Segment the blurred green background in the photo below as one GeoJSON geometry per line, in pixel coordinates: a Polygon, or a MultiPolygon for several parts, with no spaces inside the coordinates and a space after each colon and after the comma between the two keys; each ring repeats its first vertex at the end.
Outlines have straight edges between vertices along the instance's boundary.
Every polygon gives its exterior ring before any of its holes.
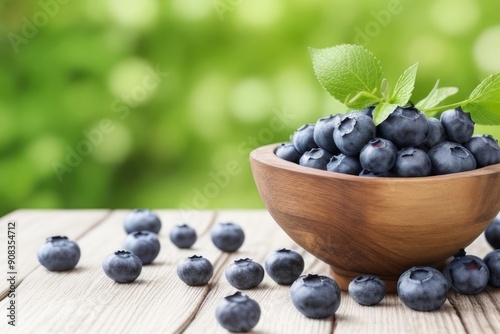
{"type": "MultiPolygon", "coordinates": [[[[302,124],[345,109],[324,91],[314,77],[307,47],[321,48],[343,43],[364,44],[380,59],[390,82],[394,83],[401,72],[417,60],[420,64],[413,101],[424,97],[439,77],[442,86],[458,86],[461,92],[452,100],[465,98],[484,77],[500,70],[500,2],[464,0],[369,0],[298,1],[294,0],[94,0],[79,1],[63,0],[29,1],[3,0],[0,6],[0,215],[20,207],[39,208],[136,207],[167,208],[262,207],[248,164],[248,153],[255,147],[269,143],[286,141],[291,133],[302,124]]],[[[483,127],[477,132],[489,132],[500,138],[500,129],[483,127]]]]}

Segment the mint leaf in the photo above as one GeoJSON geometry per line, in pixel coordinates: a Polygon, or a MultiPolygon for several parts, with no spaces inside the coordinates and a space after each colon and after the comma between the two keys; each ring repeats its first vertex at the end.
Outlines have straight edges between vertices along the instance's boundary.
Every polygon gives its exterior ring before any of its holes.
{"type": "Polygon", "coordinates": [[[500,125],[500,73],[496,73],[483,80],[473,91],[470,95],[468,100],[461,106],[463,110],[471,113],[471,116],[476,123],[484,125],[500,125]]]}
{"type": "Polygon", "coordinates": [[[369,106],[373,105],[382,101],[381,98],[380,98],[369,92],[362,91],[357,94],[353,97],[348,96],[345,102],[344,103],[348,108],[355,109],[363,109],[369,106]]]}
{"type": "Polygon", "coordinates": [[[418,67],[418,63],[411,66],[401,74],[395,86],[393,94],[389,102],[392,103],[403,106],[410,100],[414,87],[418,67]]]}
{"type": "Polygon", "coordinates": [[[335,98],[341,102],[354,99],[353,105],[360,109],[373,104],[369,99],[364,99],[356,98],[360,93],[367,92],[372,95],[380,86],[383,75],[382,69],[378,60],[374,55],[363,47],[358,45],[353,45],[345,44],[329,48],[319,49],[309,48],[312,59],[314,71],[321,85],[335,98]]]}
{"type": "Polygon", "coordinates": [[[444,87],[438,88],[439,80],[437,80],[436,84],[427,96],[416,104],[416,108],[420,110],[425,112],[427,110],[432,108],[436,106],[448,97],[457,93],[459,88],[455,87],[444,87]]]}
{"type": "Polygon", "coordinates": [[[375,125],[377,125],[383,122],[398,106],[398,104],[392,104],[384,102],[382,102],[377,105],[373,111],[373,118],[375,125]]]}
{"type": "Polygon", "coordinates": [[[383,78],[381,84],[381,90],[380,88],[381,95],[386,102],[389,98],[389,86],[388,82],[386,78],[383,78]]]}

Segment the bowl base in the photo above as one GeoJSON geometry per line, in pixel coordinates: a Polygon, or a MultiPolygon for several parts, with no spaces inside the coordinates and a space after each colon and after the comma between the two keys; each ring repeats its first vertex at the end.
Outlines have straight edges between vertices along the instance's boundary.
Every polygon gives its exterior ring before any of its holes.
{"type": "MultiPolygon", "coordinates": [[[[359,273],[343,270],[330,266],[331,274],[333,278],[337,283],[342,291],[347,292],[349,284],[352,280],[362,274],[359,273]]],[[[394,276],[380,276],[376,275],[386,283],[387,293],[397,293],[397,282],[400,275],[394,276]]],[[[447,263],[447,259],[433,264],[427,265],[441,271],[443,270],[447,263]]]]}

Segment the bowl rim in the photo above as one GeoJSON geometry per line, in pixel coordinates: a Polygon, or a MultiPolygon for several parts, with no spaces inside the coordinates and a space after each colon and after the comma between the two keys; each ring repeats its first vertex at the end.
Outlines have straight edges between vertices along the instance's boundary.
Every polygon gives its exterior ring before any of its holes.
{"type": "Polygon", "coordinates": [[[357,175],[352,175],[322,170],[304,166],[280,158],[274,153],[281,143],[274,143],[259,147],[251,151],[250,156],[250,160],[254,160],[271,167],[283,169],[292,172],[305,175],[337,179],[342,179],[369,183],[386,182],[421,182],[424,180],[432,181],[471,178],[495,174],[500,173],[500,163],[474,169],[469,171],[440,175],[435,175],[420,177],[361,177],[357,175]]]}

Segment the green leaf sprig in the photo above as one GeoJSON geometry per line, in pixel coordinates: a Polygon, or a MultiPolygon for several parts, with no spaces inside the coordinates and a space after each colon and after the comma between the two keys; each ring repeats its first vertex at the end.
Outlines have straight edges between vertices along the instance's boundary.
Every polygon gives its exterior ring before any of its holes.
{"type": "MultiPolygon", "coordinates": [[[[363,47],[358,45],[344,44],[324,49],[309,48],[312,59],[314,71],[320,83],[333,97],[352,109],[363,109],[369,106],[376,105],[372,116],[376,125],[384,121],[397,107],[406,105],[410,100],[414,87],[418,66],[417,62],[402,73],[391,93],[388,82],[384,77],[383,71],[379,61],[372,53],[363,47]]],[[[496,73],[483,80],[473,91],[466,100],[446,105],[439,105],[442,101],[458,92],[458,87],[439,87],[439,79],[427,96],[414,105],[428,116],[433,116],[442,111],[460,106],[465,111],[470,113],[472,118],[477,124],[488,125],[500,125],[500,73],[496,73]]]]}

